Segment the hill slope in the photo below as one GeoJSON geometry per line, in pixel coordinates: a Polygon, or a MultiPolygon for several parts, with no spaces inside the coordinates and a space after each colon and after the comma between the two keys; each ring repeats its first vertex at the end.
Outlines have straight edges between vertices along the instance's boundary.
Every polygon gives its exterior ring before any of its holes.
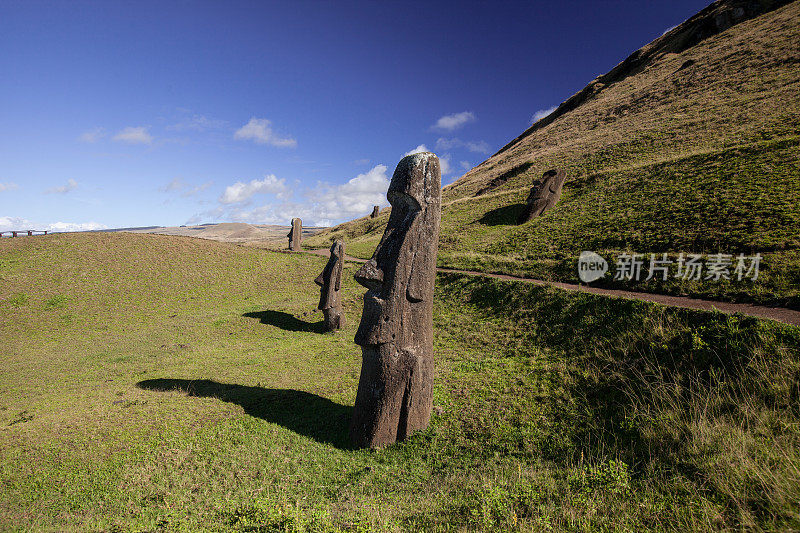
{"type": "MultiPolygon", "coordinates": [[[[439,265],[567,281],[577,281],[576,260],[582,250],[595,250],[611,261],[621,253],[690,253],[763,254],[762,269],[757,282],[713,282],[671,279],[665,282],[613,282],[607,278],[597,283],[641,290],[793,306],[800,305],[800,108],[800,2],[749,2],[733,0],[717,2],[632,55],[607,74],[599,77],[494,155],[444,189],[439,265]],[[550,168],[565,168],[568,177],[560,204],[544,216],[517,227],[515,220],[534,181],[550,168]]],[[[381,235],[390,210],[384,210],[376,220],[365,218],[337,226],[306,241],[308,245],[324,246],[337,236],[346,239],[349,253],[368,258],[381,235]]]]}

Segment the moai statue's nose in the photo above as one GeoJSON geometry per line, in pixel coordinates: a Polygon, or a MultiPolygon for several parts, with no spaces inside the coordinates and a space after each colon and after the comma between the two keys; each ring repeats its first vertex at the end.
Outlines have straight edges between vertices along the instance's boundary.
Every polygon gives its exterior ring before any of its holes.
{"type": "Polygon", "coordinates": [[[384,278],[384,273],[378,266],[374,259],[371,259],[363,264],[355,274],[354,276],[356,281],[363,286],[370,290],[378,290],[381,288],[384,278]]]}

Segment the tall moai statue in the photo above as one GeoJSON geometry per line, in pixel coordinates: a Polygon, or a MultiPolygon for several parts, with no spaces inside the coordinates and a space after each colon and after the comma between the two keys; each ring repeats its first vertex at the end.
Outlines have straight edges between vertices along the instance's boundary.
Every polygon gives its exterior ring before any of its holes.
{"type": "Polygon", "coordinates": [[[291,222],[291,229],[287,236],[289,240],[289,250],[294,251],[301,251],[302,222],[300,218],[293,218],[291,222]]]}
{"type": "Polygon", "coordinates": [[[330,258],[323,271],[314,281],[321,287],[321,294],[318,309],[323,311],[324,324],[327,331],[335,331],[345,326],[345,320],[340,297],[341,278],[344,259],[344,242],[336,239],[330,249],[330,258]]]}
{"type": "Polygon", "coordinates": [[[554,207],[560,199],[561,193],[565,180],[565,171],[552,169],[544,173],[541,179],[534,184],[527,199],[525,208],[518,218],[518,224],[522,224],[542,215],[554,207]]]}
{"type": "Polygon", "coordinates": [[[370,216],[370,218],[377,218],[379,214],[379,205],[378,207],[377,205],[373,207],[373,210],[370,216]]]}
{"type": "Polygon", "coordinates": [[[387,194],[392,210],[385,232],[372,257],[355,274],[356,281],[367,288],[361,321],[354,340],[362,348],[362,366],[350,431],[352,442],[359,447],[381,447],[404,439],[416,431],[426,428],[431,416],[434,369],[432,309],[441,211],[441,173],[439,159],[434,153],[425,152],[407,156],[400,161],[393,175],[387,194]]]}

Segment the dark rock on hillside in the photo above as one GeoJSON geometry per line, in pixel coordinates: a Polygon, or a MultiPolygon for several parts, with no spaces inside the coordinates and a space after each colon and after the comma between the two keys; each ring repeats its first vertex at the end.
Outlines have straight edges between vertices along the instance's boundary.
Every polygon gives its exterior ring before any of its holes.
{"type": "Polygon", "coordinates": [[[565,181],[565,174],[564,170],[554,170],[556,169],[545,172],[542,178],[534,184],[528,197],[525,208],[518,218],[518,224],[522,224],[542,215],[554,207],[560,199],[562,187],[565,181]]]}

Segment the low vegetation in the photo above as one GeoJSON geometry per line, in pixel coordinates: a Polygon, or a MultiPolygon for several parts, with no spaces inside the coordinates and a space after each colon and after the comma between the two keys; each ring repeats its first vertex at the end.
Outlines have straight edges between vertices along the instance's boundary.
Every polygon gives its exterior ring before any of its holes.
{"type": "Polygon", "coordinates": [[[362,289],[354,283],[350,266],[343,277],[348,327],[336,334],[324,334],[315,307],[319,289],[312,282],[326,259],[304,254],[285,254],[187,238],[122,234],[79,234],[3,240],[0,250],[0,394],[0,529],[128,531],[152,530],[341,531],[447,529],[486,530],[657,530],[800,529],[800,329],[747,317],[681,310],[511,282],[443,274],[436,280],[435,323],[437,370],[432,427],[408,441],[377,451],[350,449],[346,432],[360,366],[360,349],[351,341],[360,315],[362,289]]]}

